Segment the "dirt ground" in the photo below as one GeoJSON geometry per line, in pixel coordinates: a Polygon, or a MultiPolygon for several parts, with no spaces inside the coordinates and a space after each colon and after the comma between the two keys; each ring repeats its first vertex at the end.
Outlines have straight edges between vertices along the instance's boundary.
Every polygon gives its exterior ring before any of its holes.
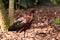
{"type": "MultiPolygon", "coordinates": [[[[55,7],[51,6],[52,7],[48,6],[37,6],[33,8],[36,10],[36,11],[33,22],[30,29],[25,30],[27,31],[22,31],[21,33],[17,32],[19,33],[15,32],[7,32],[9,31],[6,32],[2,32],[0,29],[0,40],[60,40],[60,25],[57,25],[53,23],[53,20],[56,18],[60,18],[60,6],[53,6],[55,7]]],[[[29,13],[29,8],[27,11],[21,10],[19,10],[19,9],[15,11],[15,19],[16,19],[21,16],[18,15],[22,15],[20,14],[24,15],[28,13],[29,13]]],[[[31,8],[30,7],[30,9],[31,9],[31,8]]]]}

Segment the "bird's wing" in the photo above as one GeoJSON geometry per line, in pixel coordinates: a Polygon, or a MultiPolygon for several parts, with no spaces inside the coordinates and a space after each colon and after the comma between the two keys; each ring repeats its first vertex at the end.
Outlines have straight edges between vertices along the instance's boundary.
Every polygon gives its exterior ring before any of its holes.
{"type": "Polygon", "coordinates": [[[19,21],[18,21],[16,22],[8,28],[8,31],[14,31],[18,30],[22,28],[27,24],[25,23],[22,22],[22,23],[19,21]]]}

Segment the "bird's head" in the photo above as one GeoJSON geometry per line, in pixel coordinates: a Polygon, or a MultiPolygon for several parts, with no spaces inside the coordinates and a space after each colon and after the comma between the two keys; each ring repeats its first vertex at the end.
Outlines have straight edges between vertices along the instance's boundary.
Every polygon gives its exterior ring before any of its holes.
{"type": "Polygon", "coordinates": [[[30,15],[31,16],[35,16],[33,15],[37,12],[36,11],[35,9],[31,9],[30,12],[29,16],[30,15]]]}

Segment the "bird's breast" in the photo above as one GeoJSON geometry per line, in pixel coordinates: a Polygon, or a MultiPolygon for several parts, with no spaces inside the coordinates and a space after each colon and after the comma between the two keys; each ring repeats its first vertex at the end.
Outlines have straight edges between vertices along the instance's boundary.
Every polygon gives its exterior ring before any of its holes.
{"type": "Polygon", "coordinates": [[[30,17],[25,17],[26,21],[28,22],[33,18],[30,17]]]}

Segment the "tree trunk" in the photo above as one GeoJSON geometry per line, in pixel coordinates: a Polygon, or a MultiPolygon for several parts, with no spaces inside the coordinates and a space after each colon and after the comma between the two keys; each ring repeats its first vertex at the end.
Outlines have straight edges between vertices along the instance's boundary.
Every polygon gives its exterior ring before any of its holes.
{"type": "Polygon", "coordinates": [[[19,7],[20,9],[20,1],[22,0],[18,0],[19,7]]]}
{"type": "Polygon", "coordinates": [[[9,15],[10,25],[12,25],[14,21],[14,0],[9,0],[9,15]]]}
{"type": "Polygon", "coordinates": [[[6,28],[10,25],[9,24],[6,14],[7,15],[4,8],[2,1],[3,0],[0,0],[0,26],[2,31],[5,31],[5,26],[6,28]]]}

